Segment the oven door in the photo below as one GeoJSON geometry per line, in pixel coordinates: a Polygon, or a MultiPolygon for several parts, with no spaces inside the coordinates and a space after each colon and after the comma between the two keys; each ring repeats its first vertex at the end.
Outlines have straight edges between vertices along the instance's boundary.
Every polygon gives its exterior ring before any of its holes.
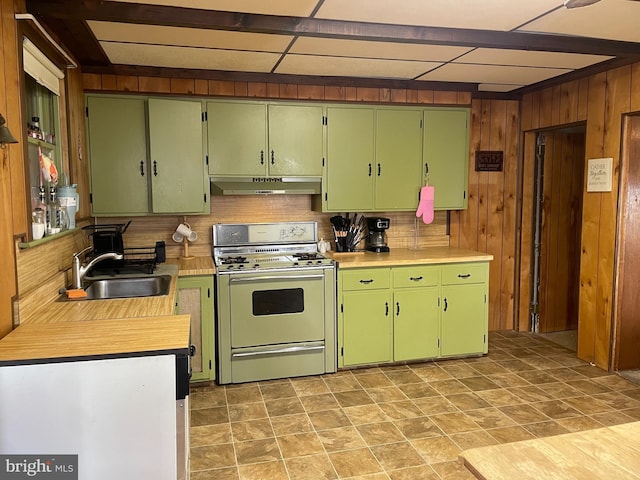
{"type": "Polygon", "coordinates": [[[270,272],[232,275],[229,282],[229,290],[231,310],[231,348],[237,348],[324,340],[325,336],[325,303],[324,274],[322,270],[301,272],[270,272]]]}

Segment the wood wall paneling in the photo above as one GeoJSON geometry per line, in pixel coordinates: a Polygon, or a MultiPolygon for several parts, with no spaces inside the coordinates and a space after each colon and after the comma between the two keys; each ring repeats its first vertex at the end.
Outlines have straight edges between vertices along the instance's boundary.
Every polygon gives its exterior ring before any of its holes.
{"type": "MultiPolygon", "coordinates": [[[[579,318],[577,354],[579,358],[591,362],[595,362],[597,302],[599,250],[599,243],[598,239],[600,232],[601,201],[602,193],[585,193],[583,204],[580,273],[579,318]]],[[[588,115],[586,129],[586,158],[603,158],[606,72],[592,76],[589,80],[589,98],[588,115]]],[[[584,191],[586,192],[586,178],[584,191]]]]}
{"type": "Polygon", "coordinates": [[[640,223],[636,219],[640,218],[640,161],[640,116],[630,116],[627,120],[627,125],[621,167],[621,187],[618,235],[626,240],[619,244],[620,255],[617,262],[616,293],[617,302],[616,309],[616,320],[614,332],[614,368],[618,370],[635,369],[640,368],[640,321],[640,304],[637,300],[638,284],[638,271],[640,271],[640,256],[636,255],[640,248],[640,223]]]}
{"type": "Polygon", "coordinates": [[[640,112],[640,63],[636,63],[632,65],[632,80],[631,87],[632,85],[631,94],[631,101],[630,112],[640,112]]]}

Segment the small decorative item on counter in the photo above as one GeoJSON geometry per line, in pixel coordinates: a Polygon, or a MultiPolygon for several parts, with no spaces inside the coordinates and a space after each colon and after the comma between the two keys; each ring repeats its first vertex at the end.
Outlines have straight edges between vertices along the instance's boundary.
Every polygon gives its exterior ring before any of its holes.
{"type": "Polygon", "coordinates": [[[39,122],[39,117],[35,116],[31,118],[31,124],[28,124],[28,135],[33,138],[39,139],[43,139],[42,133],[40,129],[39,122]]]}
{"type": "Polygon", "coordinates": [[[33,239],[36,240],[40,239],[44,236],[46,227],[46,213],[44,209],[40,207],[36,207],[32,213],[32,231],[33,239]]]}
{"type": "Polygon", "coordinates": [[[323,254],[331,250],[331,245],[329,241],[325,241],[322,237],[318,243],[318,251],[323,254]]]}
{"type": "Polygon", "coordinates": [[[55,186],[50,186],[49,195],[46,212],[46,235],[52,235],[68,229],[68,217],[66,211],[66,207],[62,207],[57,197],[57,190],[55,186]]]}

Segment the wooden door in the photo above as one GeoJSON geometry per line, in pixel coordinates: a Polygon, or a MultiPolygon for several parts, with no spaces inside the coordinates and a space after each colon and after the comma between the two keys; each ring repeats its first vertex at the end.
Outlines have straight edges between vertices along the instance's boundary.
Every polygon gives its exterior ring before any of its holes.
{"type": "Polygon", "coordinates": [[[542,226],[540,252],[539,312],[538,332],[543,333],[577,329],[578,321],[580,251],[581,234],[582,203],[585,157],[585,133],[544,132],[546,137],[544,159],[543,182],[542,226]]]}
{"type": "Polygon", "coordinates": [[[640,227],[640,116],[629,116],[626,121],[624,132],[623,156],[621,164],[621,184],[618,237],[618,248],[615,311],[616,312],[614,338],[613,365],[614,370],[640,369],[640,302],[638,302],[638,289],[640,282],[640,227]]]}

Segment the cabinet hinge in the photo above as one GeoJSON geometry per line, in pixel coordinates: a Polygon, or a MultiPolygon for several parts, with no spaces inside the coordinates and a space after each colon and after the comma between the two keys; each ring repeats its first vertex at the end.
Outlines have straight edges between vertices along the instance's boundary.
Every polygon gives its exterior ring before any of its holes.
{"type": "Polygon", "coordinates": [[[483,343],[486,344],[486,335],[487,334],[483,335],[483,343]]]}
{"type": "Polygon", "coordinates": [[[437,306],[440,307],[440,299],[438,296],[437,302],[437,306]]]}
{"type": "Polygon", "coordinates": [[[211,292],[210,288],[207,288],[207,297],[210,298],[211,298],[211,292]]]}
{"type": "Polygon", "coordinates": [[[322,119],[322,124],[326,126],[327,124],[328,126],[328,120],[327,116],[323,116],[322,119]]]}
{"type": "Polygon", "coordinates": [[[89,115],[89,110],[88,106],[86,107],[85,108],[85,115],[88,119],[89,115]]]}
{"type": "Polygon", "coordinates": [[[202,113],[202,121],[204,122],[208,120],[208,116],[206,111],[205,111],[203,112],[202,113]]]}
{"type": "Polygon", "coordinates": [[[463,193],[463,199],[466,199],[466,190],[464,190],[463,193]]]}
{"type": "Polygon", "coordinates": [[[487,296],[488,295],[484,294],[484,302],[486,305],[487,301],[487,296]]]}

